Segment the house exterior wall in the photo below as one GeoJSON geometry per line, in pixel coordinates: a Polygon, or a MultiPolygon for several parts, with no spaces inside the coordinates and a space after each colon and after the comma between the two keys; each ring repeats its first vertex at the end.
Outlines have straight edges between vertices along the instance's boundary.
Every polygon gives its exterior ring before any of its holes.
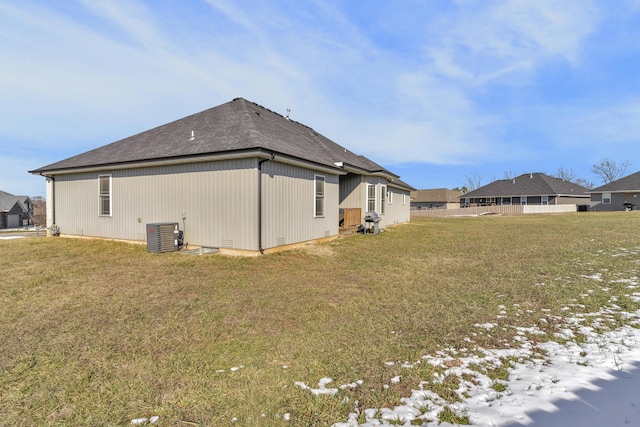
{"type": "Polygon", "coordinates": [[[385,178],[373,176],[360,175],[349,173],[348,175],[340,177],[340,208],[357,208],[361,209],[363,217],[368,210],[368,184],[376,185],[375,211],[381,216],[380,228],[384,228],[385,225],[401,223],[410,221],[410,191],[404,190],[389,186],[385,178]],[[389,196],[385,196],[385,213],[381,214],[381,190],[382,186],[386,186],[387,192],[391,192],[391,203],[389,203],[389,196]]]}
{"type": "Polygon", "coordinates": [[[338,234],[338,218],[339,180],[338,175],[308,169],[275,161],[270,161],[263,164],[262,188],[263,192],[263,245],[264,249],[334,236],[338,234]],[[325,178],[324,199],[324,215],[315,218],[315,176],[321,176],[325,178]]]}
{"type": "Polygon", "coordinates": [[[366,191],[366,185],[363,191],[362,181],[362,177],[363,176],[351,173],[340,177],[340,191],[339,202],[340,200],[339,208],[358,208],[363,209],[363,213],[364,215],[366,205],[361,204],[363,196],[361,192],[366,191]]]}
{"type": "Polygon", "coordinates": [[[593,193],[590,200],[591,206],[590,210],[597,211],[621,211],[625,210],[625,203],[631,204],[631,209],[636,210],[640,210],[640,192],[630,192],[626,193],[611,193],[611,203],[607,204],[602,204],[602,199],[603,193],[593,193]]]}
{"type": "MultiPolygon", "coordinates": [[[[56,224],[63,234],[140,241],[146,241],[146,224],[161,222],[177,222],[184,233],[184,241],[190,245],[255,251],[259,250],[258,201],[258,158],[250,158],[120,170],[55,176],[55,206],[56,224]],[[110,175],[112,184],[111,198],[112,216],[99,216],[99,175],[110,175]]],[[[262,249],[338,235],[338,176],[268,160],[262,164],[262,249]],[[325,176],[325,216],[314,219],[315,175],[325,176]]]]}
{"type": "Polygon", "coordinates": [[[386,187],[391,194],[390,199],[387,200],[387,207],[384,221],[386,225],[396,224],[400,223],[409,222],[411,213],[410,192],[406,190],[402,190],[394,187],[386,187]]]}

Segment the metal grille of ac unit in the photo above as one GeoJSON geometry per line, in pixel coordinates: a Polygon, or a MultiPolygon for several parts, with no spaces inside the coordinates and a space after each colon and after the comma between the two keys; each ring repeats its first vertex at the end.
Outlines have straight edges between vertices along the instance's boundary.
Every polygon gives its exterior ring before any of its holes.
{"type": "Polygon", "coordinates": [[[147,224],[147,248],[149,252],[155,252],[160,253],[164,252],[175,251],[179,249],[178,242],[177,240],[179,231],[178,227],[178,223],[156,223],[152,224],[147,224]]]}

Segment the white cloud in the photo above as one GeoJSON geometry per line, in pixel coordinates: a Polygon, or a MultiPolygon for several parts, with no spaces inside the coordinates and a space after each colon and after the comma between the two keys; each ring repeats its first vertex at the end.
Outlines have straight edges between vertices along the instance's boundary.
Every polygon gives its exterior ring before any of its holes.
{"type": "Polygon", "coordinates": [[[435,36],[435,43],[427,47],[428,54],[439,73],[446,77],[462,81],[468,84],[482,84],[516,72],[529,72],[541,63],[558,57],[574,65],[579,59],[584,40],[595,30],[598,23],[598,11],[591,1],[571,1],[541,0],[533,2],[522,0],[512,0],[499,2],[458,2],[459,9],[457,13],[442,21],[431,34],[435,36]]]}

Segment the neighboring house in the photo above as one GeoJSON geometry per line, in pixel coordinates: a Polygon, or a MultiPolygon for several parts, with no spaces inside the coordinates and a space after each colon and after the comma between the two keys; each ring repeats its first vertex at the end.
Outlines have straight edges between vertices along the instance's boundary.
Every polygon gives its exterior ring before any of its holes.
{"type": "Polygon", "coordinates": [[[55,224],[63,235],[88,236],[137,241],[146,241],[146,223],[178,222],[186,243],[196,246],[255,252],[339,235],[340,209],[357,212],[361,224],[365,211],[374,210],[381,216],[380,227],[410,221],[410,192],[413,188],[400,180],[398,176],[364,157],[353,153],[308,127],[241,98],[29,172],[47,177],[47,226],[55,224]]]}
{"type": "Polygon", "coordinates": [[[17,228],[31,225],[30,215],[32,212],[32,206],[31,199],[26,196],[16,196],[0,190],[0,229],[17,228]]]}
{"type": "Polygon", "coordinates": [[[640,171],[594,189],[590,191],[591,195],[591,209],[599,211],[610,211],[637,210],[640,206],[640,171]]]}
{"type": "Polygon", "coordinates": [[[411,209],[452,209],[459,208],[459,197],[465,193],[459,190],[451,190],[444,188],[440,188],[438,189],[428,189],[411,191],[411,209]]]}
{"type": "Polygon", "coordinates": [[[512,179],[498,180],[460,196],[460,207],[503,205],[557,205],[566,204],[589,205],[589,189],[579,185],[559,178],[555,178],[542,173],[527,173],[512,179]]]}

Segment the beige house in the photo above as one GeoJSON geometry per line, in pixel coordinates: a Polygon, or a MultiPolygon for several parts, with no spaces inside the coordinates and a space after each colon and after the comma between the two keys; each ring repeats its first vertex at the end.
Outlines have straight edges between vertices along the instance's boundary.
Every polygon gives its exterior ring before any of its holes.
{"type": "Polygon", "coordinates": [[[444,188],[439,188],[437,189],[433,189],[415,190],[410,192],[411,200],[411,209],[455,209],[460,207],[459,202],[459,197],[465,193],[459,190],[451,190],[444,188]]]}
{"type": "Polygon", "coordinates": [[[353,153],[308,127],[242,98],[233,101],[29,172],[46,177],[48,226],[56,225],[62,235],[87,236],[136,241],[146,241],[146,224],[165,222],[178,223],[188,245],[254,253],[294,244],[338,236],[342,211],[361,221],[366,211],[373,210],[380,214],[380,228],[410,220],[410,186],[400,180],[398,176],[364,157],[353,153]]]}

